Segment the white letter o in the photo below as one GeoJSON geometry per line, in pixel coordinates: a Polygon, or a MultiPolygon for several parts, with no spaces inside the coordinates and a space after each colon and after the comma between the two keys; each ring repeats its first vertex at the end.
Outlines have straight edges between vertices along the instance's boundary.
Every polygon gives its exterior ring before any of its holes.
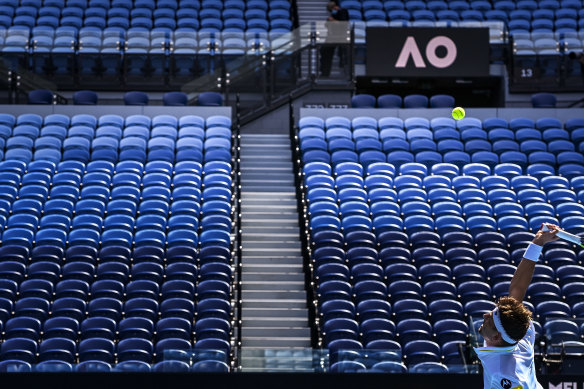
{"type": "Polygon", "coordinates": [[[426,48],[426,57],[430,63],[434,66],[438,68],[444,68],[449,66],[455,61],[457,54],[457,49],[455,44],[450,38],[443,36],[437,36],[430,40],[426,48]],[[441,46],[445,47],[447,52],[445,58],[441,58],[436,55],[436,49],[441,46]]]}

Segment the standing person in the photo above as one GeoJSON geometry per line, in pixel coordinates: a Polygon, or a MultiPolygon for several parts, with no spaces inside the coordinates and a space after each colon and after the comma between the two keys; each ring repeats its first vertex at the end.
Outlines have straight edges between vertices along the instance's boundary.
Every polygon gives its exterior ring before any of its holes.
{"type": "MultiPolygon", "coordinates": [[[[334,42],[338,42],[346,32],[345,26],[341,26],[344,28],[335,28],[335,24],[340,21],[349,21],[349,14],[347,10],[340,7],[336,1],[330,1],[327,5],[327,10],[330,14],[326,23],[327,29],[327,40],[334,42]]],[[[320,49],[320,67],[322,76],[327,77],[330,75],[334,53],[337,46],[333,45],[330,43],[325,43],[320,49]]],[[[343,48],[339,46],[339,53],[341,64],[345,59],[345,55],[343,48]]]]}
{"type": "Polygon", "coordinates": [[[526,250],[521,261],[516,270],[509,287],[509,297],[503,297],[497,302],[497,306],[494,310],[483,315],[484,320],[479,330],[485,341],[485,347],[474,348],[482,363],[484,372],[484,389],[542,389],[541,385],[537,382],[534,361],[534,352],[535,330],[531,318],[531,313],[522,303],[524,297],[533,275],[536,263],[545,244],[559,238],[555,236],[560,228],[552,224],[544,223],[550,231],[538,231],[526,250]]]}

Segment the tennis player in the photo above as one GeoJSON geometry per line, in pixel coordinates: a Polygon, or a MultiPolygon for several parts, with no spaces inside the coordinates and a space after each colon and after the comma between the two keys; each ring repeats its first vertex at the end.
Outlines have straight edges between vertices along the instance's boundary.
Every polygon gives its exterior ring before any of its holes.
{"type": "Polygon", "coordinates": [[[479,330],[485,341],[484,347],[474,348],[482,363],[484,372],[484,389],[542,389],[541,385],[537,382],[534,363],[534,350],[535,332],[530,311],[524,306],[522,302],[533,275],[536,263],[540,256],[544,245],[557,239],[556,234],[560,229],[557,225],[544,223],[550,231],[538,231],[526,250],[521,261],[516,270],[509,287],[509,296],[500,298],[495,309],[483,315],[484,320],[479,330]]]}

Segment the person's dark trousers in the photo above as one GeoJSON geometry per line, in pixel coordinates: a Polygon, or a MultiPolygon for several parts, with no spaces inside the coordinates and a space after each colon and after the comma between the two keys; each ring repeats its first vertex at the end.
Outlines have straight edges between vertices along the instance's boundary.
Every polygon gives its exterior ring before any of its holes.
{"type": "Polygon", "coordinates": [[[334,53],[336,47],[332,45],[324,45],[326,46],[321,46],[320,51],[320,64],[321,76],[327,77],[330,75],[334,53]]]}
{"type": "Polygon", "coordinates": [[[349,50],[347,49],[349,48],[344,45],[340,45],[339,48],[338,52],[339,60],[339,67],[342,68],[347,64],[348,60],[349,50]]]}

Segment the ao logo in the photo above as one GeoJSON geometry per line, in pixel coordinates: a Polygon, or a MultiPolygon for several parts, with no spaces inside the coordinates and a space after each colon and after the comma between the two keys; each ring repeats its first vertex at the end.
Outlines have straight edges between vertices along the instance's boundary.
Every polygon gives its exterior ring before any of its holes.
{"type": "MultiPolygon", "coordinates": [[[[425,50],[425,54],[428,62],[437,68],[445,68],[451,65],[456,60],[457,54],[457,48],[454,42],[449,38],[445,36],[436,36],[429,41],[425,50]],[[441,58],[436,53],[437,47],[444,47],[446,50],[446,55],[441,58]]],[[[405,68],[409,58],[411,56],[414,62],[415,68],[426,68],[426,65],[414,37],[408,36],[405,42],[395,65],[396,68],[405,68]]]]}

